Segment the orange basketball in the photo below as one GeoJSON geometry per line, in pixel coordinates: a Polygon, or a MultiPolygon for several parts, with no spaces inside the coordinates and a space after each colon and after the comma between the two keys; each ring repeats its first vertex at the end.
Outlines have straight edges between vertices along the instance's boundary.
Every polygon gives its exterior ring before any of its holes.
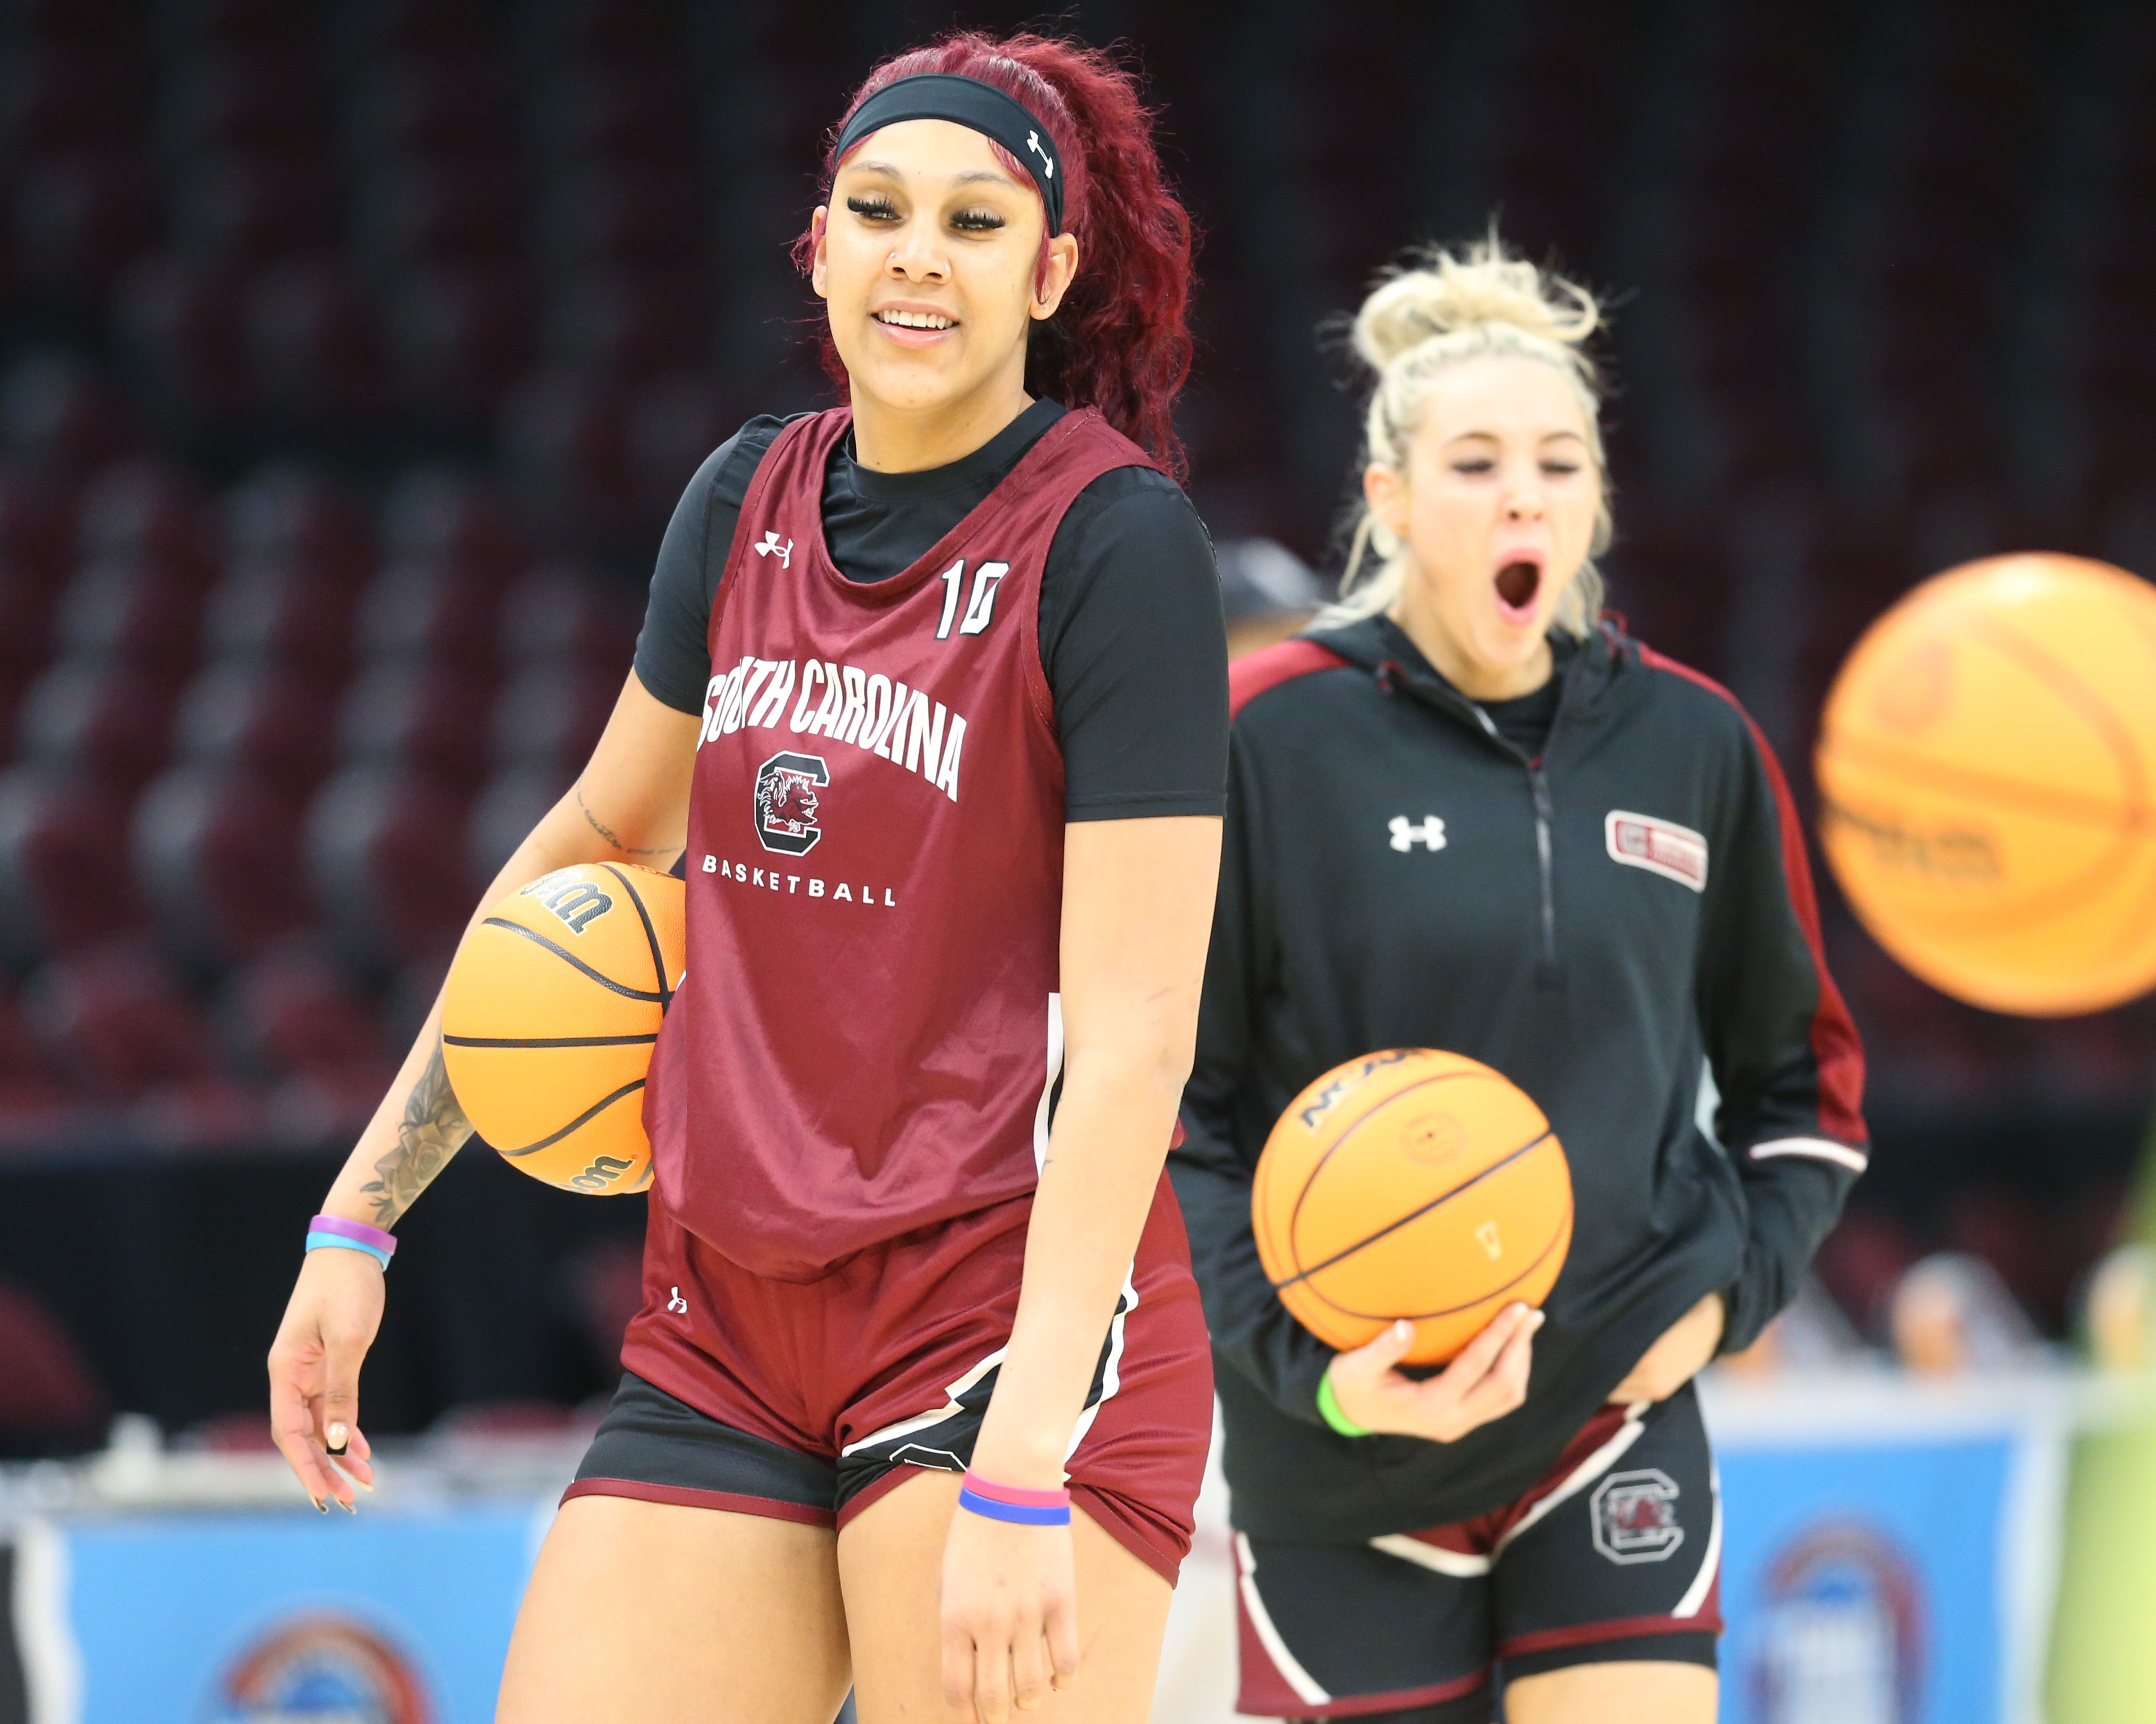
{"type": "Polygon", "coordinates": [[[1926,581],[1875,623],[1848,657],[1827,699],[1816,759],[1824,846],[1838,880],[1863,924],[1897,961],[1934,987],[1984,1008],[2035,1016],[2066,1015],[2111,1007],[2156,986],[2156,587],[2108,565],[2065,556],[2026,553],[1975,562],[1926,581]]]}
{"type": "Polygon", "coordinates": [[[1261,1260],[1283,1303],[1306,1327],[1337,1350],[1357,1348],[1401,1316],[1417,1325],[1407,1362],[1436,1364],[1450,1358],[1509,1302],[1539,1306],[1555,1282],[1570,1244],[1573,1208],[1568,1164],[1559,1143],[1536,1103],[1498,1072],[1469,1058],[1428,1049],[1396,1049],[1373,1054],[1331,1070],[1296,1097],[1270,1132],[1254,1179],[1252,1223],[1261,1260]]]}
{"type": "Polygon", "coordinates": [[[566,1189],[594,1195],[641,1191],[650,1183],[650,1152],[641,1120],[642,1091],[661,1018],[684,971],[684,887],[676,878],[633,865],[581,864],[544,875],[496,906],[463,941],[447,978],[443,1018],[444,1066],[459,1105],[480,1135],[524,1172],[566,1189]]]}

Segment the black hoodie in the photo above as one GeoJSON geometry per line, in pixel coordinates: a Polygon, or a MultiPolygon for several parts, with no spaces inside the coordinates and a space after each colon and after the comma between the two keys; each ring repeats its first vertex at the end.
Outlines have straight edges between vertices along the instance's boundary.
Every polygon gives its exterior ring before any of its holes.
{"type": "Polygon", "coordinates": [[[1222,877],[1181,1147],[1170,1158],[1214,1343],[1235,1525],[1260,1537],[1354,1540],[1450,1522],[1494,1509],[1528,1491],[1654,1340],[1709,1290],[1728,1301],[1725,1352],[1744,1347],[1790,1299],[1866,1159],[1861,1054],[1847,1013],[1824,967],[1803,836],[1783,777],[1763,738],[1727,691],[1611,629],[1558,653],[1558,701],[1542,753],[1531,758],[1431,668],[1395,624],[1378,618],[1283,643],[1235,666],[1229,794],[1222,877]],[[1371,1050],[1419,1045],[1464,1054],[1502,1070],[1543,1108],[1568,1155],[1578,1218],[1566,1267],[1546,1304],[1525,1405],[1449,1445],[1402,1436],[1341,1437],[1322,1421],[1314,1397],[1333,1352],[1286,1312],[1259,1264],[1250,1222],[1250,1178],[1268,1131],[1291,1098],[1322,1071],[1371,1050]]]}

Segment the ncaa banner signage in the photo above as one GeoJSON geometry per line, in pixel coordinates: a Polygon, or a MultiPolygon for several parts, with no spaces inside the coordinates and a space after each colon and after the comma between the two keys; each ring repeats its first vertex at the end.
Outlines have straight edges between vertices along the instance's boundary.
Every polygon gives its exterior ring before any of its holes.
{"type": "Polygon", "coordinates": [[[1978,1394],[1928,1393],[1906,1384],[1810,1389],[1809,1416],[1789,1390],[1721,1390],[1707,1397],[1709,1423],[1718,1451],[1724,1505],[1721,1724],[2038,1724],[2040,1675],[2056,1574],[2056,1537],[2063,1502],[2068,1415],[2056,1384],[2030,1384],[2018,1399],[1995,1385],[1978,1394]]]}
{"type": "Polygon", "coordinates": [[[304,1513],[163,1516],[34,1524],[19,1536],[13,1558],[15,1645],[30,1724],[136,1724],[155,1718],[200,1724],[484,1724],[493,1717],[501,1670],[523,1584],[553,1503],[519,1500],[428,1512],[372,1510],[353,1520],[304,1513]]]}

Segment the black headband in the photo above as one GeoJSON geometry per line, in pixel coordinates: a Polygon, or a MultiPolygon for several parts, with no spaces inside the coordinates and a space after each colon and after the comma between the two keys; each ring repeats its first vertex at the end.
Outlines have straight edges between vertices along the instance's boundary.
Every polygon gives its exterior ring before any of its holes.
{"type": "Polygon", "coordinates": [[[888,126],[915,119],[939,118],[968,127],[998,143],[1030,172],[1043,198],[1050,237],[1063,232],[1064,182],[1053,137],[1035,115],[1012,96],[984,81],[956,74],[926,73],[900,79],[875,92],[855,110],[840,134],[834,159],[840,159],[865,136],[888,126]]]}

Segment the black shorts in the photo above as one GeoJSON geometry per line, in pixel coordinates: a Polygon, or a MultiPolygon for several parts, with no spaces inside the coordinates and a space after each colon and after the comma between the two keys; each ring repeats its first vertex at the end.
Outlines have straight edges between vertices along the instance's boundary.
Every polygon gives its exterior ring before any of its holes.
{"type": "Polygon", "coordinates": [[[1650,1660],[1716,1665],[1722,1524],[1715,1468],[1694,1390],[1688,1385],[1665,1403],[1634,1409],[1610,1408],[1589,1422],[1547,1477],[1516,1503],[1470,1521],[1335,1546],[1237,1537],[1241,1684],[1238,1711],[1269,1717],[1380,1719],[1406,1713],[1420,1724],[1486,1724],[1496,1716],[1496,1681],[1584,1663],[1650,1660]]]}

